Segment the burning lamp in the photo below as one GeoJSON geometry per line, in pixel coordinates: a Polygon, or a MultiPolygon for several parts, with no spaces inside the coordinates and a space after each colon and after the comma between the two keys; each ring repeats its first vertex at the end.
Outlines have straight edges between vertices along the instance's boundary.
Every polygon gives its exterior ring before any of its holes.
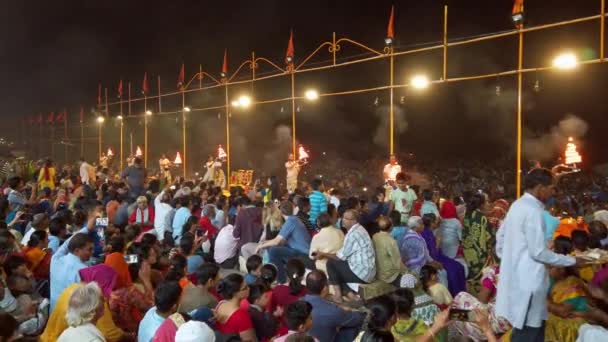
{"type": "Polygon", "coordinates": [[[190,112],[191,111],[190,107],[187,107],[187,106],[183,108],[184,112],[190,112]]]}
{"type": "Polygon", "coordinates": [[[123,120],[123,116],[122,115],[118,115],[117,118],[119,120],[123,120]]]}
{"type": "Polygon", "coordinates": [[[559,69],[566,70],[568,70],[576,68],[578,64],[578,60],[576,55],[574,53],[568,52],[569,53],[564,53],[557,56],[553,61],[553,66],[559,69]]]}
{"type": "Polygon", "coordinates": [[[145,114],[148,116],[151,116],[152,115],[152,111],[150,110],[146,110],[145,114]]]}
{"type": "Polygon", "coordinates": [[[287,64],[291,64],[293,61],[293,56],[287,56],[286,59],[287,64]]]}
{"type": "Polygon", "coordinates": [[[516,27],[518,27],[523,24],[524,20],[524,15],[523,11],[521,11],[513,13],[511,17],[512,21],[516,27]]]}
{"type": "Polygon", "coordinates": [[[97,120],[97,122],[101,124],[102,123],[106,120],[105,119],[103,116],[98,116],[96,120],[97,120]]]}
{"type": "Polygon", "coordinates": [[[576,167],[576,163],[581,163],[582,159],[581,155],[577,152],[577,147],[575,143],[573,142],[573,138],[569,136],[565,152],[565,164],[574,164],[574,167],[576,167]]]}
{"type": "Polygon", "coordinates": [[[411,84],[414,88],[419,89],[423,89],[428,88],[428,87],[430,83],[427,77],[423,75],[416,75],[418,76],[414,76],[411,80],[411,84]]]}
{"type": "Polygon", "coordinates": [[[250,106],[252,101],[250,97],[248,96],[244,95],[239,97],[238,102],[240,107],[246,108],[250,106]]]}
{"type": "Polygon", "coordinates": [[[176,155],[175,159],[173,163],[176,165],[180,165],[182,164],[182,160],[179,152],[179,150],[176,155]]]}
{"type": "Polygon", "coordinates": [[[393,44],[393,38],[389,37],[386,37],[384,40],[386,46],[389,47],[393,44]]]}
{"type": "Polygon", "coordinates": [[[306,99],[313,101],[318,99],[319,97],[319,95],[317,91],[313,89],[312,89],[305,91],[305,95],[306,99]]]}
{"type": "Polygon", "coordinates": [[[114,156],[114,154],[111,148],[108,148],[107,152],[107,156],[110,157],[114,156]]]}
{"type": "Polygon", "coordinates": [[[220,160],[225,161],[227,157],[227,155],[225,151],[222,146],[223,145],[218,145],[218,157],[220,160]]]}
{"type": "Polygon", "coordinates": [[[137,145],[135,156],[138,157],[142,157],[143,154],[141,148],[138,146],[137,145]]]}

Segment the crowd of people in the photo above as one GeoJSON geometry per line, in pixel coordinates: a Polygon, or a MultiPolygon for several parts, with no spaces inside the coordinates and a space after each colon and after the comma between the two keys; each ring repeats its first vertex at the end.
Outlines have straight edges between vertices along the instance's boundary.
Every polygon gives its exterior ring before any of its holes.
{"type": "Polygon", "coordinates": [[[487,169],[464,171],[460,167],[438,171],[420,168],[427,175],[422,183],[408,172],[398,172],[393,181],[373,187],[374,177],[351,183],[351,177],[317,172],[290,192],[273,176],[250,187],[232,186],[225,190],[208,179],[166,181],[168,177],[149,175],[138,157],[118,174],[107,165],[93,166],[82,159],[75,167],[56,168],[50,159],[41,164],[31,179],[15,176],[7,179],[0,201],[0,317],[0,341],[34,340],[49,341],[416,341],[599,341],[608,339],[608,267],[581,257],[590,253],[601,254],[608,246],[608,208],[604,199],[605,183],[582,175],[561,179],[556,189],[554,176],[545,169],[533,169],[525,175],[524,195],[518,199],[504,197],[510,188],[504,172],[487,169]]]}

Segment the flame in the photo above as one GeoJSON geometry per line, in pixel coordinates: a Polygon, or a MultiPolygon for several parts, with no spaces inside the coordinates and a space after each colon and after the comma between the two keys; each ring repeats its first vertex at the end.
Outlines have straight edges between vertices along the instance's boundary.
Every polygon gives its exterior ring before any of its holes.
{"type": "Polygon", "coordinates": [[[580,154],[578,153],[576,144],[573,141],[572,137],[571,137],[567,140],[569,141],[566,146],[565,155],[565,164],[571,164],[580,163],[582,162],[582,158],[580,154]]]}
{"type": "Polygon", "coordinates": [[[114,155],[114,154],[111,148],[108,148],[107,152],[107,156],[110,157],[114,155]]]}
{"type": "Polygon", "coordinates": [[[179,150],[176,155],[176,157],[174,161],[174,164],[179,165],[183,164],[182,163],[181,154],[180,156],[179,150]]]}
{"type": "Polygon", "coordinates": [[[141,149],[138,145],[136,151],[135,155],[136,157],[140,157],[144,155],[143,154],[141,149]]]}
{"type": "Polygon", "coordinates": [[[303,145],[299,145],[298,154],[298,159],[300,160],[304,160],[309,158],[309,156],[305,149],[303,145]]]}
{"type": "Polygon", "coordinates": [[[224,159],[228,156],[227,155],[225,151],[222,146],[223,145],[219,145],[218,148],[218,158],[220,159],[224,159]]]}

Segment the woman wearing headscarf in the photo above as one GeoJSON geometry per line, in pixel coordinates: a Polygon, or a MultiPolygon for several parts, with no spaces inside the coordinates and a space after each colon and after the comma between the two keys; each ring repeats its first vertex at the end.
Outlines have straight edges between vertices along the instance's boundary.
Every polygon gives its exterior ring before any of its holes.
{"type": "MultiPolygon", "coordinates": [[[[103,313],[97,322],[96,326],[108,342],[118,341],[124,338],[132,338],[135,336],[126,333],[114,324],[107,300],[110,296],[116,282],[116,272],[110,267],[104,264],[100,264],[95,266],[84,268],[79,271],[80,276],[83,283],[96,282],[100,288],[104,299],[103,307],[103,313]]],[[[66,314],[68,310],[70,298],[76,289],[83,285],[79,283],[76,283],[66,288],[57,300],[55,307],[51,314],[44,333],[40,337],[40,341],[45,342],[54,342],[68,327],[68,323],[66,320],[66,314]]]]}
{"type": "Polygon", "coordinates": [[[484,203],[484,196],[480,194],[474,194],[468,203],[464,221],[463,238],[463,248],[464,256],[469,268],[468,280],[469,284],[469,290],[473,295],[478,293],[483,268],[488,265],[491,258],[490,242],[492,236],[489,230],[487,217],[482,213],[481,209],[484,203]]]}
{"type": "Polygon", "coordinates": [[[55,187],[55,180],[56,172],[52,162],[50,159],[47,159],[44,164],[44,165],[40,170],[38,177],[38,189],[41,190],[45,188],[48,188],[54,191],[55,187]]]}
{"type": "Polygon", "coordinates": [[[439,233],[441,237],[441,245],[440,247],[442,251],[447,257],[456,258],[460,244],[462,240],[462,224],[458,218],[456,206],[450,201],[445,201],[442,206],[440,212],[441,220],[439,228],[439,233]]]}
{"type": "Polygon", "coordinates": [[[402,238],[399,244],[399,248],[402,260],[409,270],[417,274],[419,274],[421,268],[428,263],[433,262],[433,260],[430,255],[425,240],[419,234],[424,228],[421,217],[417,216],[411,216],[408,221],[408,227],[410,228],[402,238]]]}

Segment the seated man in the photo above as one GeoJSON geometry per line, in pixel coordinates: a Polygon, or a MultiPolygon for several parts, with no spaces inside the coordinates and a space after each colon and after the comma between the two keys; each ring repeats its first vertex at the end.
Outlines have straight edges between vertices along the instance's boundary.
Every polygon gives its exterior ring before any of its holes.
{"type": "MultiPolygon", "coordinates": [[[[335,302],[342,302],[342,288],[346,289],[347,283],[369,283],[373,281],[376,275],[375,252],[373,242],[366,230],[359,223],[359,215],[356,210],[350,209],[344,213],[342,222],[344,228],[347,229],[343,246],[335,255],[321,252],[317,252],[315,256],[316,259],[328,258],[327,269],[330,284],[332,287],[335,302]]],[[[347,295],[354,300],[358,299],[350,290],[347,295]]]]}
{"type": "Polygon", "coordinates": [[[312,314],[313,322],[310,334],[321,342],[344,341],[353,341],[361,327],[365,317],[364,312],[350,311],[344,310],[335,304],[325,299],[329,292],[327,277],[323,272],[316,270],[309,273],[306,278],[306,284],[308,293],[303,299],[312,305],[312,314]]]}
{"type": "Polygon", "coordinates": [[[138,342],[150,342],[158,329],[165,319],[177,311],[179,301],[182,291],[180,285],[176,282],[166,282],[160,284],[155,291],[155,306],[148,310],[140,323],[138,334],[138,342]]]}
{"type": "Polygon", "coordinates": [[[311,236],[304,225],[297,216],[293,216],[293,204],[288,201],[283,201],[280,206],[280,211],[286,220],[278,234],[274,239],[261,243],[256,249],[256,254],[259,250],[268,249],[269,262],[277,267],[278,273],[278,280],[281,284],[286,282],[285,265],[289,259],[296,257],[302,260],[308,268],[314,268],[314,265],[308,257],[308,253],[310,248],[311,236]]]}

